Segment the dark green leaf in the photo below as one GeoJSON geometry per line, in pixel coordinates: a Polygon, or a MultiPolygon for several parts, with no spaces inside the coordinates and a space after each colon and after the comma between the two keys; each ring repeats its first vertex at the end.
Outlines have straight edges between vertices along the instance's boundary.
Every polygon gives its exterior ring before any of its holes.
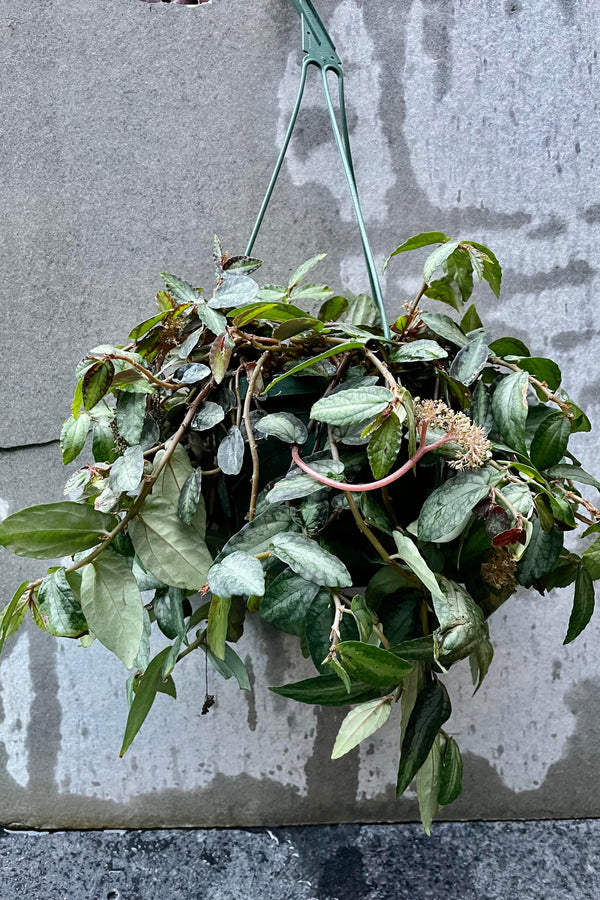
{"type": "Polygon", "coordinates": [[[348,298],[341,296],[334,296],[326,300],[322,305],[318,314],[318,319],[323,322],[328,322],[337,321],[340,316],[344,313],[348,306],[348,298]]]}
{"type": "Polygon", "coordinates": [[[449,737],[446,741],[442,753],[442,765],[440,781],[438,793],[438,803],[443,806],[448,805],[456,800],[462,791],[463,762],[459,747],[453,737],[449,737]]]}
{"type": "Polygon", "coordinates": [[[377,430],[371,435],[367,450],[370,466],[376,480],[383,478],[389,471],[397,459],[402,440],[402,425],[397,415],[392,411],[377,430]]]}
{"type": "Polygon", "coordinates": [[[586,566],[580,564],[577,574],[575,585],[574,603],[568,626],[567,634],[563,643],[567,644],[573,641],[585,628],[589,622],[594,610],[595,594],[593,580],[586,566]]]}
{"type": "Polygon", "coordinates": [[[93,457],[96,462],[105,462],[112,463],[118,456],[113,433],[110,427],[101,423],[94,423],[93,429],[92,446],[93,457]]]}
{"type": "Polygon", "coordinates": [[[181,589],[166,586],[156,591],[153,601],[153,609],[158,626],[165,636],[172,640],[184,637],[187,629],[184,618],[183,607],[183,594],[181,589]]]}
{"type": "Polygon", "coordinates": [[[270,687],[269,690],[281,696],[301,702],[313,705],[334,706],[345,706],[353,703],[364,702],[389,692],[394,685],[386,686],[384,691],[358,683],[351,683],[351,689],[348,694],[345,686],[337,675],[326,674],[278,687],[270,687]]]}
{"type": "Polygon", "coordinates": [[[439,730],[451,714],[451,706],[447,691],[442,682],[436,681],[427,685],[418,695],[410,717],[402,743],[397,785],[397,795],[401,797],[427,758],[439,730]]]}
{"type": "Polygon", "coordinates": [[[546,470],[545,474],[548,478],[573,481],[577,483],[587,484],[593,486],[600,491],[600,482],[580,467],[575,465],[565,464],[556,465],[546,470]]]}
{"type": "Polygon", "coordinates": [[[360,641],[368,642],[373,633],[373,624],[377,621],[376,617],[367,605],[365,599],[360,595],[355,595],[351,602],[351,611],[358,629],[360,641]]]}
{"type": "Polygon", "coordinates": [[[529,543],[518,565],[517,571],[519,583],[528,587],[536,580],[540,578],[551,570],[558,558],[563,545],[563,533],[556,528],[548,532],[543,531],[538,518],[534,517],[532,523],[532,535],[529,543]]]}
{"type": "Polygon", "coordinates": [[[19,587],[10,601],[0,614],[0,652],[6,640],[16,632],[20,626],[24,618],[27,609],[28,601],[28,597],[25,592],[29,586],[29,582],[25,581],[19,587]]]}
{"type": "Polygon", "coordinates": [[[502,276],[502,269],[496,257],[490,249],[473,241],[469,241],[470,245],[484,254],[482,261],[482,276],[488,283],[495,296],[499,298],[502,276]]]}
{"type": "Polygon", "coordinates": [[[353,340],[335,346],[314,357],[307,359],[288,370],[274,379],[268,384],[263,392],[265,394],[272,390],[272,388],[283,380],[330,357],[330,356],[339,354],[362,347],[366,341],[362,340],[353,340]]]}
{"type": "Polygon", "coordinates": [[[82,380],[82,393],[83,403],[86,410],[90,410],[105,396],[111,385],[115,372],[114,365],[110,359],[95,362],[86,372],[82,380]]]}
{"type": "Polygon", "coordinates": [[[471,304],[463,316],[460,324],[461,330],[465,332],[465,333],[474,331],[483,328],[483,324],[479,316],[474,304],[471,304]]]}
{"type": "Polygon", "coordinates": [[[562,378],[560,369],[556,363],[549,359],[537,357],[531,357],[527,357],[518,361],[519,368],[523,369],[542,382],[545,382],[551,391],[557,390],[561,383],[562,378]]]}
{"type": "Polygon", "coordinates": [[[564,413],[557,411],[544,418],[538,427],[532,441],[530,451],[531,460],[536,468],[541,471],[560,462],[567,449],[570,433],[570,420],[564,413]]]}
{"type": "Polygon", "coordinates": [[[413,668],[413,663],[401,659],[395,653],[376,646],[358,641],[343,641],[336,647],[339,658],[350,677],[376,687],[383,687],[390,684],[398,685],[413,668]]]}
{"type": "Polygon", "coordinates": [[[321,331],[322,325],[318,319],[309,316],[305,316],[300,318],[290,320],[279,325],[273,332],[273,338],[283,342],[294,336],[305,332],[309,330],[321,331]]]}
{"type": "Polygon", "coordinates": [[[586,549],[582,555],[582,562],[588,571],[593,580],[600,579],[600,538],[598,538],[586,549]]]}
{"type": "Polygon", "coordinates": [[[408,239],[391,253],[385,261],[383,267],[383,271],[385,271],[391,259],[398,254],[434,244],[447,242],[449,239],[443,232],[425,232],[412,237],[408,239]]]}
{"type": "Polygon", "coordinates": [[[151,708],[162,680],[162,666],[171,649],[167,647],[163,650],[152,660],[139,680],[139,687],[134,696],[128,716],[123,742],[120,753],[121,758],[123,756],[133,741],[151,708]]]}
{"type": "Polygon", "coordinates": [[[464,303],[461,291],[456,281],[446,274],[444,277],[432,281],[425,293],[426,297],[445,303],[449,305],[460,313],[463,309],[464,303]]]}
{"type": "Polygon", "coordinates": [[[319,590],[319,585],[304,579],[287,568],[268,585],[260,604],[260,614],[263,619],[281,630],[296,634],[298,630],[298,625],[305,617],[309,607],[319,590]]]}
{"type": "Polygon", "coordinates": [[[513,337],[505,337],[493,341],[490,345],[490,350],[496,357],[504,358],[509,356],[530,357],[530,352],[526,345],[518,339],[513,337]]]}
{"type": "Polygon", "coordinates": [[[441,735],[437,734],[428,755],[416,775],[416,790],[421,821],[426,834],[430,836],[433,818],[440,808],[438,797],[440,785],[442,769],[441,742],[441,735]]]}

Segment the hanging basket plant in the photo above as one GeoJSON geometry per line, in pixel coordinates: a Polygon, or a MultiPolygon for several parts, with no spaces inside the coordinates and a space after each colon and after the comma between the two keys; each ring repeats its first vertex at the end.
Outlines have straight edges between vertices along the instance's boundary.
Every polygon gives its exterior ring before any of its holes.
{"type": "MultiPolygon", "coordinates": [[[[574,604],[564,643],[578,637],[594,611],[594,580],[600,577],[600,537],[579,556],[564,547],[564,535],[579,528],[585,536],[600,532],[600,513],[583,493],[600,489],[568,447],[572,434],[590,431],[589,419],[564,390],[556,362],[532,355],[520,339],[491,338],[471,301],[474,284],[485,282],[498,297],[502,273],[495,255],[481,244],[432,231],[407,239],[387,259],[428,246],[422,285],[391,327],[385,319],[380,288],[359,205],[344,107],[341,62],[310,0],[291,0],[302,19],[304,57],[299,94],[278,162],[245,255],[229,257],[214,240],[215,285],[208,293],[167,273],[153,315],[132,329],[126,344],[95,346],[78,366],[72,410],[59,435],[63,461],[70,465],[87,447],[94,459],[69,476],[64,500],[19,511],[0,523],[0,545],[20,556],[63,562],[22,584],[0,616],[0,649],[30,613],[38,627],[53,636],[101,643],[131,670],[126,683],[129,712],[120,755],[128,750],[159,692],[176,697],[175,683],[206,656],[219,675],[250,691],[247,669],[235,649],[249,614],[296,638],[298,653],[314,664],[313,675],[293,684],[269,686],[288,701],[350,708],[331,751],[335,759],[350,751],[394,716],[401,739],[397,792],[401,796],[415,778],[421,817],[427,832],[435,813],[461,793],[462,760],[450,726],[451,702],[443,679],[450,667],[467,659],[477,691],[493,661],[487,619],[521,587],[544,592],[574,584],[574,604]],[[296,268],[286,285],[258,285],[252,248],[297,118],[309,65],[321,69],[325,99],[358,221],[372,295],[338,294],[309,279],[322,254],[296,268]],[[339,123],[329,91],[327,72],[339,79],[339,123]]],[[[215,699],[206,695],[204,713],[215,699]]]]}
{"type": "Polygon", "coordinates": [[[90,442],[94,461],[75,471],[64,488],[70,499],[19,511],[0,524],[0,544],[19,555],[40,559],[71,557],[35,581],[22,584],[1,616],[0,643],[16,631],[28,611],[48,634],[105,644],[132,672],[127,682],[129,713],[121,754],[128,749],[159,691],[175,696],[175,681],[198,664],[187,656],[205,654],[219,674],[251,689],[245,665],[234,649],[249,613],[298,638],[298,653],[314,661],[314,677],[270,688],[292,702],[351,707],[332,749],[333,758],[344,755],[395,715],[402,736],[397,793],[402,794],[415,776],[422,818],[428,830],[433,814],[460,794],[462,764],[457,742],[444,727],[452,710],[443,675],[460,660],[469,660],[476,690],[493,660],[486,619],[521,586],[543,592],[575,583],[574,606],[565,642],[575,639],[590,619],[594,602],[593,580],[600,575],[600,538],[580,556],[564,548],[564,535],[581,524],[587,534],[600,530],[600,514],[575,485],[600,486],[567,448],[571,434],[590,430],[590,422],[562,388],[559,367],[509,336],[491,341],[470,299],[474,281],[484,279],[497,295],[502,272],[494,255],[481,245],[432,232],[409,239],[393,255],[438,243],[424,263],[424,284],[385,339],[374,303],[365,295],[335,295],[328,287],[305,281],[320,256],[299,267],[285,285],[259,286],[253,277],[261,262],[245,256],[229,257],[215,244],[216,285],[208,298],[186,281],[166,273],[154,315],[132,329],[127,344],[95,347],[79,364],[72,412],[61,431],[63,461],[70,464],[90,442]],[[427,298],[448,303],[462,318],[424,310],[427,298]],[[151,659],[150,640],[158,632],[165,647],[151,659]]]}

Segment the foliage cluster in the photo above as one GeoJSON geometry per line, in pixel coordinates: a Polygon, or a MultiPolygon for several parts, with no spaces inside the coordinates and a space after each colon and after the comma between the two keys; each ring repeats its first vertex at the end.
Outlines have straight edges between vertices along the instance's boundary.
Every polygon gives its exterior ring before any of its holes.
{"type": "Polygon", "coordinates": [[[132,671],[126,683],[129,712],[121,753],[126,752],[159,692],[176,697],[173,673],[185,675],[185,657],[204,653],[218,674],[251,689],[244,663],[234,649],[249,613],[256,613],[271,627],[298,637],[299,652],[314,662],[315,677],[271,689],[280,695],[303,703],[352,707],[341,727],[331,756],[340,757],[383,726],[400,700],[401,749],[397,785],[400,796],[415,778],[422,819],[427,831],[437,810],[461,794],[462,761],[456,741],[444,728],[452,710],[443,675],[456,662],[468,658],[477,690],[494,656],[486,619],[521,586],[544,592],[574,584],[574,603],[565,643],[575,639],[589,621],[594,605],[594,580],[600,576],[600,537],[579,556],[563,547],[564,534],[584,523],[586,535],[600,531],[600,514],[576,486],[600,487],[567,447],[572,434],[590,430],[589,420],[561,387],[561,372],[553,360],[534,356],[521,341],[507,336],[492,341],[470,300],[475,283],[485,281],[498,296],[502,272],[493,252],[479,244],[431,232],[407,240],[389,258],[430,245],[420,290],[384,338],[375,305],[367,295],[335,295],[328,287],[305,280],[322,255],[297,268],[286,285],[259,286],[253,277],[261,261],[242,256],[227,257],[215,239],[216,282],[210,297],[178,277],[164,273],[155,314],[131,330],[128,344],[93,348],[78,367],[72,413],[62,427],[60,443],[65,465],[90,446],[94,461],[76,470],[64,488],[69,499],[16,512],[0,524],[0,544],[21,556],[62,561],[37,580],[22,584],[0,617],[0,647],[30,612],[39,628],[55,636],[102,643],[132,671]],[[424,310],[426,298],[446,305],[446,312],[424,310]]]}

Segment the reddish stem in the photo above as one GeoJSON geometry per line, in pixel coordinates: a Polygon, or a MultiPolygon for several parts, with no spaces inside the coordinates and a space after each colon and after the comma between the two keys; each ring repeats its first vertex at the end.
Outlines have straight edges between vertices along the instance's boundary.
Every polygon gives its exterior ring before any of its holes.
{"type": "Polygon", "coordinates": [[[300,458],[298,445],[292,446],[292,458],[295,464],[304,472],[326,486],[344,491],[355,492],[363,492],[381,489],[396,481],[405,475],[425,454],[454,439],[452,435],[447,434],[431,444],[426,446],[422,443],[415,453],[401,468],[382,479],[371,483],[361,484],[352,484],[334,480],[318,472],[300,458]]]}

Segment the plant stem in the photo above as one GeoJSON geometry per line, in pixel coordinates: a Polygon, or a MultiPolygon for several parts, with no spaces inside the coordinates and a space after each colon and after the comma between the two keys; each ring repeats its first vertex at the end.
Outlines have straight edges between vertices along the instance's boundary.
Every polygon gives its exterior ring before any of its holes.
{"type": "Polygon", "coordinates": [[[254,390],[262,369],[271,352],[267,350],[262,355],[257,362],[252,373],[252,375],[248,382],[243,411],[243,419],[245,424],[248,442],[251,454],[253,469],[251,479],[251,496],[249,510],[249,521],[254,520],[258,494],[259,478],[259,458],[256,441],[253,435],[250,418],[250,408],[254,390]]]}
{"type": "Polygon", "coordinates": [[[117,353],[112,353],[103,355],[103,359],[119,359],[127,362],[144,376],[147,380],[156,385],[165,389],[174,391],[179,389],[184,385],[161,380],[157,377],[149,370],[126,355],[117,353]]]}
{"type": "Polygon", "coordinates": [[[411,327],[416,317],[418,305],[423,296],[430,286],[425,282],[424,282],[418,292],[408,312],[407,319],[399,336],[402,338],[407,330],[411,327]]]}
{"type": "Polygon", "coordinates": [[[415,464],[427,453],[454,439],[451,434],[447,434],[431,444],[426,446],[422,444],[411,458],[397,471],[375,482],[363,484],[353,484],[337,481],[319,473],[300,458],[298,445],[292,445],[292,459],[298,467],[324,485],[346,492],[358,493],[380,489],[398,480],[410,471],[415,464]]]}
{"type": "Polygon", "coordinates": [[[365,347],[365,354],[367,357],[383,376],[388,386],[392,393],[396,394],[399,386],[398,383],[387,366],[379,359],[375,353],[369,349],[365,347]]]}

